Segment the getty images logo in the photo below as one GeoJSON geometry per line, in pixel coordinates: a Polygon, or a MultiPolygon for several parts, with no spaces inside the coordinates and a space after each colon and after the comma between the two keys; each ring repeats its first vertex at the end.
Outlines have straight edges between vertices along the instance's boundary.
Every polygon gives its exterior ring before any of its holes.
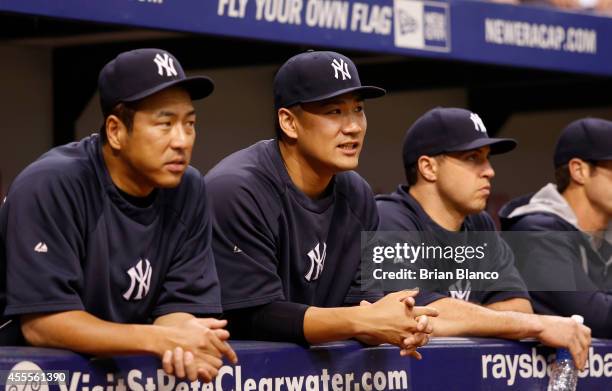
{"type": "Polygon", "coordinates": [[[123,294],[124,300],[140,300],[148,294],[150,288],[150,284],[152,273],[152,268],[148,259],[144,259],[144,270],[143,267],[143,261],[141,258],[138,263],[127,271],[127,273],[131,280],[129,289],[123,294]],[[136,291],[136,295],[132,298],[132,294],[136,291]]]}
{"type": "Polygon", "coordinates": [[[339,73],[342,77],[342,80],[350,79],[352,78],[349,72],[348,67],[348,63],[346,62],[342,59],[338,60],[339,59],[334,59],[331,64],[334,71],[334,75],[336,79],[339,79],[339,73]]]}
{"type": "Polygon", "coordinates": [[[319,242],[308,254],[310,261],[310,267],[308,272],[305,276],[305,279],[310,282],[318,279],[323,271],[326,254],[326,243],[323,243],[323,249],[321,253],[320,246],[319,242]]]}
{"type": "Polygon", "coordinates": [[[158,68],[158,74],[163,77],[165,69],[166,73],[166,76],[170,77],[179,75],[178,74],[175,68],[173,58],[168,55],[167,53],[163,53],[163,57],[159,52],[154,58],[154,62],[158,68]]]}

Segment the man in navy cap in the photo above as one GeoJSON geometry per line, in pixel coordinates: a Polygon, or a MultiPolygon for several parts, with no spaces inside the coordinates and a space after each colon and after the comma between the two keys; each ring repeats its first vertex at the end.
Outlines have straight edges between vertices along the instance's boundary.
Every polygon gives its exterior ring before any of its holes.
{"type": "Polygon", "coordinates": [[[556,184],[549,183],[536,193],[520,197],[507,204],[500,212],[503,229],[523,232],[507,234],[507,238],[516,253],[517,265],[532,294],[535,309],[537,313],[564,315],[579,314],[583,316],[586,324],[593,330],[593,336],[601,338],[612,338],[612,253],[610,224],[612,220],[612,122],[602,119],[586,118],[570,123],[562,132],[555,147],[554,160],[556,184]]]}
{"type": "Polygon", "coordinates": [[[425,343],[431,330],[426,315],[435,315],[435,310],[413,307],[415,291],[408,291],[391,294],[377,301],[382,295],[360,272],[360,233],[377,229],[379,220],[373,195],[369,186],[353,169],[357,166],[366,130],[364,99],[380,97],[386,92],[376,87],[361,85],[357,69],[350,59],[336,52],[311,51],[291,57],[278,71],[274,80],[274,91],[278,138],[259,142],[224,159],[205,176],[213,208],[213,247],[221,284],[222,302],[233,337],[294,342],[305,344],[355,338],[368,343],[391,343],[402,347],[401,354],[419,356],[415,349],[425,343]]]}
{"type": "Polygon", "coordinates": [[[223,355],[235,362],[236,356],[227,343],[226,321],[194,317],[221,313],[220,293],[211,246],[211,225],[203,178],[189,163],[196,134],[196,116],[191,100],[207,97],[213,90],[213,82],[205,77],[186,77],[178,61],[167,51],[156,49],[139,49],[120,54],[101,70],[98,84],[104,121],[99,134],[50,150],[29,166],[15,179],[0,210],[0,305],[6,317],[0,335],[4,344],[14,344],[13,336],[21,331],[29,345],[63,348],[94,355],[149,353],[162,358],[164,369],[182,378],[210,380],[216,375],[223,355]]]}
{"type": "MultiPolygon", "coordinates": [[[[411,231],[413,235],[419,235],[418,242],[412,236],[406,239],[421,249],[440,247],[460,255],[448,258],[447,263],[461,265],[449,274],[438,275],[437,270],[425,269],[434,272],[435,280],[426,273],[419,281],[425,290],[416,299],[417,304],[432,306],[439,310],[439,317],[432,319],[435,336],[484,336],[517,339],[535,337],[547,345],[568,347],[580,368],[584,366],[590,341],[590,330],[569,318],[533,315],[528,293],[514,265],[513,255],[507,244],[498,235],[491,217],[484,211],[495,173],[489,161],[489,155],[507,152],[515,148],[516,142],[511,139],[489,138],[484,123],[477,114],[460,108],[434,108],[419,118],[406,133],[403,146],[403,158],[407,181],[407,185],[400,185],[394,193],[378,196],[377,201],[381,222],[380,231],[411,231]],[[464,249],[469,247],[476,250],[470,258],[464,249]],[[467,275],[466,269],[477,277],[457,277],[467,275]]],[[[426,258],[422,253],[414,265],[428,265],[421,262],[426,258]]],[[[404,283],[414,284],[412,280],[404,283]]]]}

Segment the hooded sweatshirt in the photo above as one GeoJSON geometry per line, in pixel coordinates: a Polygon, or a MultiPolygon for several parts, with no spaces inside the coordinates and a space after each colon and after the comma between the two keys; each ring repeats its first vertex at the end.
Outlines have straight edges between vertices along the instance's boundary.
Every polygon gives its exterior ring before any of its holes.
{"type": "Polygon", "coordinates": [[[566,316],[579,313],[584,316],[585,324],[592,329],[592,336],[600,338],[612,338],[612,256],[609,233],[607,238],[598,239],[579,228],[577,218],[569,204],[558,191],[554,184],[548,184],[534,194],[523,196],[513,200],[504,206],[499,213],[502,229],[507,232],[503,236],[514,250],[516,264],[530,291],[533,301],[534,309],[537,313],[566,316]]]}

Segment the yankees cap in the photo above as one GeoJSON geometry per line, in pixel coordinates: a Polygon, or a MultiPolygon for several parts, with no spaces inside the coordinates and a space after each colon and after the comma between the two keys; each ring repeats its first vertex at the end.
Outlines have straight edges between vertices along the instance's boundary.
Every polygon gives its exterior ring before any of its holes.
{"type": "Polygon", "coordinates": [[[102,110],[104,114],[108,114],[119,102],[132,102],[142,99],[167,88],[178,85],[186,89],[194,100],[203,98],[211,94],[214,89],[213,81],[207,77],[203,76],[186,77],[183,68],[173,55],[164,50],[152,48],[144,48],[121,53],[114,59],[105,65],[99,74],[98,85],[102,110]]]}
{"type": "Polygon", "coordinates": [[[403,144],[403,161],[406,168],[416,163],[420,155],[433,156],[445,153],[466,151],[480,148],[484,146],[490,146],[492,155],[508,152],[514,149],[517,144],[516,140],[504,138],[489,138],[484,124],[478,115],[467,110],[459,108],[448,108],[438,107],[429,111],[415,121],[413,125],[407,130],[403,144]]]}
{"type": "Polygon", "coordinates": [[[554,154],[554,163],[556,168],[567,163],[573,158],[578,158],[588,161],[612,160],[612,122],[607,120],[596,118],[583,118],[570,123],[561,133],[557,141],[554,154]]]}
{"type": "Polygon", "coordinates": [[[387,92],[383,89],[373,86],[362,86],[355,64],[347,57],[339,53],[328,51],[309,51],[297,55],[286,61],[279,69],[274,79],[274,102],[276,110],[283,107],[290,107],[297,104],[319,101],[352,92],[358,93],[363,99],[381,97],[387,92]]]}

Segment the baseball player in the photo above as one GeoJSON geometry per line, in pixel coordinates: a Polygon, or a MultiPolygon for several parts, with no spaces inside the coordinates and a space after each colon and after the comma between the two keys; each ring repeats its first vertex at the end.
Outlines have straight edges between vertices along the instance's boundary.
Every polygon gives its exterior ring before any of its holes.
{"type": "Polygon", "coordinates": [[[490,216],[484,211],[495,173],[489,162],[489,155],[507,152],[515,148],[516,142],[511,139],[489,138],[483,122],[477,114],[458,108],[434,108],[419,118],[406,133],[403,146],[403,158],[408,185],[400,185],[394,193],[376,197],[383,231],[416,231],[424,233],[440,245],[475,245],[483,237],[487,239],[484,259],[467,263],[472,271],[496,272],[500,278],[485,280],[466,279],[457,281],[440,281],[441,285],[437,291],[424,292],[417,297],[417,304],[431,306],[439,310],[439,317],[432,320],[435,336],[476,336],[518,339],[533,337],[551,346],[569,348],[578,367],[583,369],[590,344],[590,330],[569,318],[533,315],[528,293],[514,265],[513,255],[507,244],[495,233],[482,236],[476,231],[495,231],[495,226],[490,216]]]}
{"type": "Polygon", "coordinates": [[[436,315],[435,310],[413,307],[415,291],[407,291],[391,294],[377,301],[382,295],[367,281],[360,279],[360,232],[366,230],[377,230],[379,220],[373,195],[368,185],[353,169],[357,166],[366,130],[364,99],[380,97],[386,92],[376,87],[361,85],[357,69],[350,59],[338,53],[322,51],[311,51],[294,56],[282,65],[274,78],[274,96],[278,122],[276,139],[261,141],[224,159],[206,175],[205,180],[213,208],[213,247],[221,284],[223,309],[229,321],[233,337],[295,342],[306,344],[353,338],[372,344],[386,342],[401,346],[401,353],[420,357],[415,349],[425,343],[431,328],[425,315],[436,315]]]}
{"type": "Polygon", "coordinates": [[[236,355],[227,343],[226,321],[193,316],[221,313],[220,293],[211,247],[211,225],[203,178],[189,163],[196,134],[193,100],[206,97],[214,90],[212,80],[201,76],[187,78],[179,62],[168,52],[157,49],[139,49],[120,54],[100,71],[98,84],[104,121],[100,134],[50,150],[20,173],[12,185],[0,210],[1,307],[10,324],[0,331],[4,343],[9,343],[10,331],[22,331],[26,341],[35,346],[63,348],[94,355],[149,353],[162,358],[164,370],[180,377],[212,379],[221,365],[223,355],[235,362],[236,355]]]}
{"type": "Polygon", "coordinates": [[[535,312],[568,316],[579,313],[597,338],[612,338],[612,262],[612,240],[610,226],[612,219],[612,121],[594,118],[585,118],[571,123],[562,132],[557,142],[554,155],[556,184],[548,184],[535,193],[520,197],[508,203],[500,212],[502,229],[512,231],[523,231],[519,234],[507,234],[508,242],[516,252],[517,266],[531,291],[535,312]]]}

